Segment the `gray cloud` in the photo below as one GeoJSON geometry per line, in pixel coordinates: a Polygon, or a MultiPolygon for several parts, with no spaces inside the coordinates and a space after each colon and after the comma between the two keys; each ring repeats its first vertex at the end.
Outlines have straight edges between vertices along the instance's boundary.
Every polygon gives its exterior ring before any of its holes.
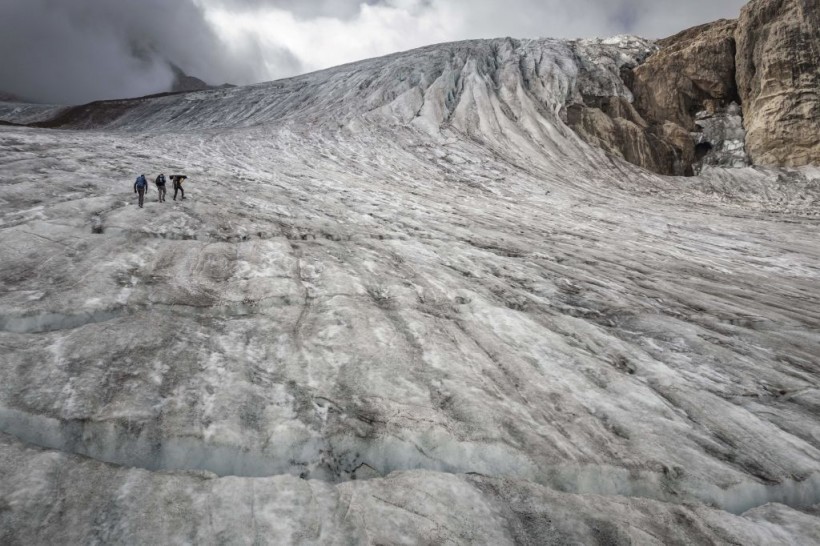
{"type": "Polygon", "coordinates": [[[173,62],[189,74],[214,84],[226,82],[241,84],[290,76],[303,71],[442,41],[503,36],[572,38],[631,33],[651,37],[667,36],[691,26],[724,17],[736,17],[746,0],[511,0],[27,0],[0,0],[0,90],[43,102],[77,103],[96,99],[135,96],[168,90],[173,77],[167,62],[173,62]]]}
{"type": "Polygon", "coordinates": [[[477,37],[505,36],[526,37],[549,37],[566,38],[608,36],[624,33],[635,34],[650,38],[658,38],[667,36],[695,25],[723,18],[735,18],[747,0],[645,0],[505,0],[501,1],[445,0],[433,0],[433,7],[445,5],[455,6],[464,11],[467,28],[477,37]]]}
{"type": "Polygon", "coordinates": [[[284,51],[264,50],[250,38],[229,49],[207,22],[202,8],[188,0],[27,0],[0,2],[0,47],[3,57],[0,67],[0,90],[42,102],[75,103],[105,98],[133,97],[168,90],[173,78],[168,62],[210,83],[248,83],[266,78],[265,62],[269,56],[280,56],[275,60],[295,73],[299,70],[298,61],[284,51]]]}
{"type": "Polygon", "coordinates": [[[287,11],[301,19],[312,19],[320,17],[325,17],[346,20],[356,16],[360,11],[362,5],[386,5],[390,4],[389,0],[209,0],[208,5],[219,6],[230,10],[251,11],[263,11],[267,9],[277,9],[287,11]]]}
{"type": "Polygon", "coordinates": [[[362,6],[381,6],[410,12],[439,11],[450,13],[456,7],[472,32],[469,37],[494,37],[505,35],[524,37],[544,36],[557,37],[601,36],[622,33],[634,33],[649,37],[663,37],[692,26],[722,18],[735,18],[746,0],[619,0],[200,0],[203,4],[236,10],[263,11],[270,9],[285,10],[302,19],[325,17],[349,19],[360,13],[362,6]]]}

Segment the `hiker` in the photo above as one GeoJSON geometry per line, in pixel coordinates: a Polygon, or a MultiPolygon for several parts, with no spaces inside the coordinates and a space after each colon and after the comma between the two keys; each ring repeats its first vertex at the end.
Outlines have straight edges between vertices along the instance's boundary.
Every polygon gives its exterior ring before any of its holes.
{"type": "Polygon", "coordinates": [[[166,177],[162,173],[156,178],[155,183],[157,187],[158,195],[158,202],[165,202],[166,188],[166,177]]]}
{"type": "Polygon", "coordinates": [[[141,174],[136,180],[134,185],[134,189],[135,193],[138,193],[138,199],[139,207],[143,209],[144,196],[148,188],[148,184],[144,174],[141,174]]]}
{"type": "Polygon", "coordinates": [[[184,194],[184,190],[182,187],[182,182],[188,177],[184,175],[171,175],[170,177],[173,183],[174,193],[173,199],[176,200],[178,191],[181,193],[181,199],[184,200],[185,198],[184,194]]]}

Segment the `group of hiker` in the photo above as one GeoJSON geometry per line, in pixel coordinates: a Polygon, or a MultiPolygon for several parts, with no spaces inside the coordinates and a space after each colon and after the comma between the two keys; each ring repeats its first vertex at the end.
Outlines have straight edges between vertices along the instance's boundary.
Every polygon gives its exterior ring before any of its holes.
{"type": "MultiPolygon", "coordinates": [[[[144,197],[147,192],[149,185],[145,175],[141,174],[136,180],[134,187],[134,192],[138,194],[138,203],[140,208],[143,208],[144,201],[144,197]]],[[[169,177],[173,184],[174,194],[172,199],[176,201],[178,194],[181,194],[181,199],[185,199],[184,190],[182,186],[183,181],[188,177],[184,175],[171,175],[169,177]]],[[[166,190],[166,178],[164,174],[161,174],[156,177],[155,182],[157,189],[159,202],[165,202],[166,190]]]]}

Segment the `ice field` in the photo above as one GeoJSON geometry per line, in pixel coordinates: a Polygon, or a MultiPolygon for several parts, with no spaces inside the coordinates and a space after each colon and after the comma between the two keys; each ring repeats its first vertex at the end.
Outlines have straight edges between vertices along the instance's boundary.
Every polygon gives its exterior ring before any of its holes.
{"type": "MultiPolygon", "coordinates": [[[[650,43],[625,37],[606,41],[496,40],[439,45],[266,84],[112,103],[102,109],[65,110],[58,129],[0,126],[0,542],[7,543],[535,543],[675,543],[808,544],[820,541],[820,169],[707,168],[696,178],[661,177],[604,154],[581,141],[562,121],[562,109],[583,91],[631,96],[617,75],[620,67],[648,54],[650,43]],[[144,210],[135,206],[134,177],[187,173],[186,199],[159,203],[152,183],[144,210]]],[[[3,105],[0,118],[29,124],[32,112],[3,105]]]]}

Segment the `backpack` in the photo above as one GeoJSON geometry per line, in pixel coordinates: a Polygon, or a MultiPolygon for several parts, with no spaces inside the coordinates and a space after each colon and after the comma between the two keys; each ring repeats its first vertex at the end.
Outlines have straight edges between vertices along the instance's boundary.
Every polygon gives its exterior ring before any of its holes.
{"type": "Polygon", "coordinates": [[[163,186],[166,184],[166,180],[164,174],[160,174],[157,178],[156,181],[156,185],[159,186],[163,186]]]}
{"type": "Polygon", "coordinates": [[[137,178],[136,182],[136,186],[138,189],[142,189],[146,187],[147,186],[147,182],[144,176],[145,175],[141,175],[137,178]]]}

